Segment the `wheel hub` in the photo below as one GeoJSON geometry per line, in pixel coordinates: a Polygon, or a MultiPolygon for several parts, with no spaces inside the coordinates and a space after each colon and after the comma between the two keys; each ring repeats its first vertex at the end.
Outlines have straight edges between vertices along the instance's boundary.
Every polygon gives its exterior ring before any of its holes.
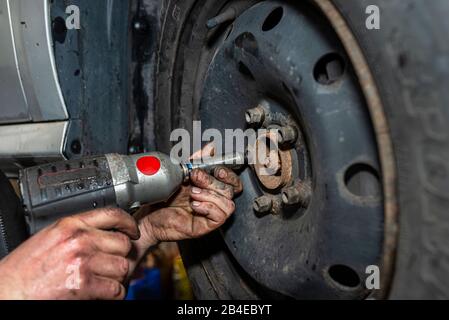
{"type": "Polygon", "coordinates": [[[292,159],[291,148],[285,149],[281,149],[278,147],[279,143],[278,128],[268,125],[266,132],[258,135],[256,142],[256,144],[252,150],[254,157],[255,163],[253,167],[255,173],[258,178],[261,185],[268,191],[274,192],[287,185],[292,181],[292,177],[293,163],[292,159]]]}

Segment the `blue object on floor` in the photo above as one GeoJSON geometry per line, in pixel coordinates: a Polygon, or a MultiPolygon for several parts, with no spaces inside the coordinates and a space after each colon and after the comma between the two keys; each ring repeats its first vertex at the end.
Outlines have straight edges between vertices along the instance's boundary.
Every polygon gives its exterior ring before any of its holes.
{"type": "Polygon", "coordinates": [[[161,300],[162,298],[161,277],[160,270],[156,268],[150,269],[144,269],[144,278],[134,281],[130,284],[127,295],[126,300],[161,300]]]}

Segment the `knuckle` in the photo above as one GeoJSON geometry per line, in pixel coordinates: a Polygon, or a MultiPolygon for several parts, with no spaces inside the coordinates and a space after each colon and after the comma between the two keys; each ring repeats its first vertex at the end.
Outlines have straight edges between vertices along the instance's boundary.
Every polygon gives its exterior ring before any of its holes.
{"type": "Polygon", "coordinates": [[[200,182],[201,171],[196,169],[194,170],[193,171],[191,175],[191,179],[194,181],[192,182],[200,182]]]}
{"type": "Polygon", "coordinates": [[[224,171],[228,172],[228,169],[226,167],[222,166],[217,166],[214,170],[213,174],[215,178],[220,179],[220,173],[222,170],[226,170],[224,171]]]}
{"type": "Polygon", "coordinates": [[[225,193],[228,198],[229,199],[233,199],[234,195],[234,190],[232,186],[228,185],[226,185],[225,188],[225,193]]]}
{"type": "Polygon", "coordinates": [[[135,238],[132,239],[137,241],[140,236],[140,232],[138,223],[136,219],[130,215],[129,214],[129,218],[131,222],[132,231],[135,233],[135,238]]]}
{"type": "Polygon", "coordinates": [[[204,171],[202,170],[198,170],[197,173],[197,181],[202,185],[206,185],[206,186],[210,184],[211,182],[210,176],[204,171]]]}
{"type": "Polygon", "coordinates": [[[81,279],[85,279],[85,282],[87,282],[91,274],[90,259],[89,259],[85,256],[77,256],[73,261],[72,265],[76,265],[78,269],[79,274],[81,278],[81,279]]]}
{"type": "Polygon", "coordinates": [[[120,299],[124,298],[124,293],[122,289],[122,285],[117,281],[111,281],[108,286],[109,287],[108,290],[112,297],[117,298],[115,299],[120,299]]]}
{"type": "Polygon", "coordinates": [[[230,215],[234,213],[236,208],[235,205],[236,204],[232,201],[229,201],[227,205],[228,211],[226,212],[230,215]]]}
{"type": "Polygon", "coordinates": [[[217,209],[216,205],[211,203],[206,203],[205,206],[206,211],[209,213],[215,212],[217,209]]]}
{"type": "Polygon", "coordinates": [[[201,194],[204,199],[211,199],[216,198],[217,194],[212,190],[203,189],[201,194]]]}
{"type": "Polygon", "coordinates": [[[109,281],[107,285],[108,288],[107,289],[112,296],[117,296],[120,292],[120,287],[119,282],[115,281],[109,281]]]}
{"type": "Polygon", "coordinates": [[[90,245],[88,238],[87,233],[85,230],[79,229],[74,232],[68,240],[70,248],[71,248],[74,253],[79,253],[84,252],[88,247],[89,249],[90,245]]]}
{"type": "Polygon", "coordinates": [[[91,259],[92,261],[91,257],[89,257],[85,255],[81,256],[77,259],[77,260],[80,267],[80,270],[84,272],[84,274],[90,274],[90,269],[91,271],[90,265],[91,259]]]}
{"type": "Polygon", "coordinates": [[[67,222],[73,219],[72,217],[67,217],[69,218],[64,218],[59,220],[55,223],[53,228],[56,229],[60,230],[69,228],[70,224],[67,222]]]}
{"type": "Polygon", "coordinates": [[[193,182],[197,181],[198,171],[199,170],[193,170],[191,173],[191,179],[193,182]]]}
{"type": "Polygon", "coordinates": [[[123,249],[126,253],[127,254],[131,251],[132,247],[132,243],[129,237],[122,233],[117,233],[117,236],[120,242],[123,249]]]}
{"type": "Polygon", "coordinates": [[[68,217],[60,220],[55,223],[53,230],[57,230],[57,232],[61,234],[64,237],[71,237],[73,233],[80,229],[81,228],[80,224],[78,220],[72,217],[68,217]]]}
{"type": "Polygon", "coordinates": [[[80,225],[79,224],[79,219],[78,219],[74,217],[68,217],[64,218],[59,221],[59,225],[62,227],[67,227],[67,228],[80,225]]]}
{"type": "Polygon", "coordinates": [[[110,262],[112,267],[116,270],[118,277],[119,275],[120,280],[124,280],[128,274],[130,268],[128,259],[121,257],[114,257],[110,262]]]}
{"type": "Polygon", "coordinates": [[[120,260],[120,265],[121,265],[120,269],[121,271],[123,276],[126,276],[128,274],[130,267],[128,259],[123,258],[121,259],[120,260]]]}
{"type": "Polygon", "coordinates": [[[115,219],[122,217],[122,213],[121,209],[115,208],[104,208],[102,210],[105,215],[110,218],[115,219]]]}
{"type": "Polygon", "coordinates": [[[208,189],[204,189],[204,193],[209,195],[210,196],[215,198],[220,197],[220,195],[216,190],[208,189]]]}

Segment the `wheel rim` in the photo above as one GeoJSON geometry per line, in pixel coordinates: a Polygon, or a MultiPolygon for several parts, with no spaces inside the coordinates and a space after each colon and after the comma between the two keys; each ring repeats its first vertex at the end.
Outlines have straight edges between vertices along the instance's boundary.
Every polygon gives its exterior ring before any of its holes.
{"type": "Polygon", "coordinates": [[[312,200],[307,208],[295,207],[283,208],[278,216],[269,215],[257,216],[252,209],[253,200],[263,194],[276,194],[279,189],[267,191],[254,176],[252,170],[247,170],[241,175],[247,190],[237,201],[237,213],[221,232],[229,249],[238,262],[251,277],[269,289],[294,298],[363,298],[369,293],[364,286],[366,266],[380,264],[383,235],[383,208],[379,178],[380,168],[374,135],[365,103],[347,57],[332,30],[323,28],[325,22],[312,6],[305,4],[290,5],[279,1],[266,1],[247,10],[237,19],[211,64],[205,81],[200,111],[203,128],[234,129],[245,127],[245,113],[249,107],[258,105],[263,101],[268,101],[271,114],[292,118],[305,139],[295,147],[294,178],[304,181],[310,179],[313,183],[312,200]],[[298,30],[293,35],[289,30],[298,30]],[[310,153],[311,166],[307,158],[310,153]],[[358,246],[347,246],[356,242],[358,246]]]}
{"type": "MultiPolygon", "coordinates": [[[[368,265],[379,265],[382,269],[382,289],[387,290],[390,277],[383,277],[384,272],[391,270],[391,263],[384,263],[393,261],[395,231],[391,232],[396,224],[392,223],[385,232],[386,247],[382,248],[383,240],[384,215],[387,222],[395,222],[394,197],[392,185],[394,178],[393,160],[387,127],[380,119],[385,122],[381,104],[376,103],[377,93],[372,77],[367,81],[367,75],[371,76],[363,57],[357,57],[353,52],[360,53],[360,48],[354,48],[357,44],[333,5],[327,0],[313,1],[323,12],[314,11],[310,4],[298,4],[292,5],[283,1],[266,1],[249,8],[254,1],[249,1],[236,10],[241,14],[233,24],[226,23],[207,33],[201,30],[201,16],[205,10],[192,9],[191,15],[196,12],[195,32],[203,32],[207,44],[204,48],[208,55],[215,58],[209,68],[198,66],[195,76],[184,69],[183,77],[197,78],[194,87],[193,111],[196,118],[201,118],[204,131],[208,128],[231,129],[245,127],[244,111],[263,101],[269,101],[274,107],[274,113],[279,112],[293,117],[307,144],[307,150],[310,155],[311,169],[307,171],[307,161],[296,161],[295,165],[296,171],[307,172],[313,183],[313,198],[307,210],[299,208],[291,214],[282,214],[276,217],[255,215],[252,207],[254,198],[264,193],[261,189],[257,178],[252,171],[245,171],[242,176],[247,186],[245,194],[237,200],[239,209],[234,218],[222,231],[223,238],[238,264],[264,287],[285,295],[297,298],[364,298],[370,293],[362,287],[366,278],[365,269],[368,265]],[[360,217],[351,221],[354,225],[345,225],[346,231],[359,233],[360,238],[356,241],[353,236],[336,242],[338,232],[332,229],[332,223],[308,223],[303,223],[302,229],[298,221],[306,221],[316,203],[317,194],[322,197],[324,192],[318,192],[316,186],[323,186],[322,180],[316,181],[316,141],[321,134],[319,149],[328,143],[327,150],[333,155],[339,152],[330,152],[335,143],[329,143],[334,136],[325,132],[310,138],[312,130],[306,125],[311,123],[309,114],[303,114],[305,110],[295,110],[292,105],[315,107],[321,103],[315,103],[311,96],[316,92],[306,86],[314,84],[331,97],[337,87],[349,90],[346,99],[334,100],[346,103],[349,95],[354,105],[360,108],[357,117],[363,120],[342,122],[350,125],[354,122],[361,126],[361,134],[350,134],[366,142],[358,152],[364,155],[344,166],[336,165],[340,170],[328,170],[334,173],[339,189],[332,186],[331,190],[345,193],[353,201],[351,205],[359,206],[362,201],[365,210],[358,210],[360,217]],[[320,39],[322,47],[330,49],[308,61],[303,60],[303,66],[308,65],[310,69],[293,70],[293,75],[300,74],[300,85],[295,85],[291,78],[286,81],[272,69],[268,72],[259,66],[260,61],[251,61],[251,56],[255,57],[254,48],[262,52],[260,60],[266,58],[268,52],[259,38],[275,33],[279,38],[271,39],[270,43],[275,44],[283,41],[283,37],[290,37],[291,41],[286,41],[292,52],[303,54],[302,50],[311,51],[320,47],[315,44],[293,49],[299,39],[320,39]],[[372,197],[358,197],[346,191],[360,192],[346,186],[344,182],[364,180],[363,174],[374,179],[371,190],[372,197]],[[294,234],[296,230],[315,234],[301,243],[302,249],[297,250],[298,242],[288,238],[277,242],[269,233],[278,227],[286,235],[294,234]],[[301,15],[306,24],[303,29],[296,27],[286,27],[285,18],[293,15],[301,15]],[[343,59],[346,67],[343,79],[339,79],[338,68],[319,67],[339,58],[343,59]],[[268,88],[274,92],[268,96],[260,95],[256,98],[247,92],[256,92],[245,81],[262,87],[261,93],[268,88]],[[283,30],[309,30],[309,37],[299,37],[299,32],[295,32],[295,36],[276,33],[283,24],[283,30]],[[331,245],[329,239],[334,243],[353,241],[360,243],[358,255],[353,252],[355,245],[349,250],[345,246],[331,245]],[[287,256],[297,261],[284,260],[279,256],[286,252],[286,243],[295,249],[287,256]],[[268,225],[272,229],[255,228],[251,229],[250,224],[256,225],[261,221],[269,221],[268,225]],[[266,19],[280,6],[284,10],[279,20],[274,12],[274,19],[266,19]],[[284,228],[278,226],[279,220],[298,223],[296,227],[292,224],[284,228]],[[240,47],[236,50],[236,45],[225,47],[233,42],[242,35],[240,47]],[[251,44],[251,36],[242,36],[246,32],[257,38],[257,48],[251,44]],[[265,7],[266,12],[252,13],[252,19],[248,18],[252,10],[265,7]],[[379,163],[376,147],[376,136],[379,143],[379,149],[382,168],[379,163]],[[348,278],[346,284],[334,281],[334,277],[348,278]],[[284,271],[285,266],[302,275],[298,276],[284,271]],[[251,235],[254,239],[250,246],[244,235],[251,235]],[[380,188],[379,175],[383,178],[384,191],[380,188]],[[256,251],[259,247],[270,252],[265,257],[264,252],[256,251]],[[382,191],[385,196],[385,213],[383,212],[382,191]],[[368,109],[373,119],[374,130],[369,118],[368,109]],[[337,58],[325,55],[329,53],[337,53],[337,58]],[[363,88],[358,88],[356,73],[363,88]],[[349,52],[347,57],[340,40],[349,52]],[[335,34],[328,22],[331,22],[338,35],[335,34]],[[280,79],[275,85],[271,78],[280,79]],[[296,261],[298,268],[290,268],[296,261]],[[258,30],[250,32],[251,25],[258,30]],[[327,72],[327,77],[319,78],[322,74],[327,72]],[[267,241],[261,245],[259,238],[267,241]],[[369,132],[362,132],[365,128],[370,128],[369,132]],[[351,61],[356,70],[352,71],[351,61]],[[213,38],[213,47],[209,44],[213,38]],[[244,24],[243,18],[249,20],[244,24]],[[346,81],[351,84],[348,89],[346,81]],[[333,256],[339,258],[332,261],[333,256]],[[320,263],[312,263],[317,259],[320,263]],[[287,95],[293,99],[286,99],[287,95]],[[360,226],[355,229],[354,224],[360,226]],[[349,259],[342,259],[346,255],[349,259]],[[302,265],[297,264],[300,259],[302,265]],[[222,98],[227,94],[227,99],[222,98]],[[353,222],[358,219],[358,223],[353,222]]],[[[222,12],[230,6],[234,6],[234,2],[217,1],[215,10],[222,12]]],[[[191,103],[189,99],[181,98],[179,107],[186,112],[185,108],[191,103]]],[[[172,94],[172,104],[176,111],[180,92],[172,94]]],[[[184,54],[178,53],[178,71],[184,59],[191,60],[186,58],[184,54]]],[[[273,61],[278,60],[283,53],[273,50],[273,61]]],[[[280,68],[288,66],[286,56],[282,62],[275,66],[280,68]]],[[[188,29],[183,31],[185,42],[192,31],[188,29]]],[[[335,108],[331,108],[334,98],[331,102],[326,104],[327,110],[331,109],[338,113],[335,108]]],[[[173,84],[179,83],[177,74],[173,73],[173,84]]],[[[316,124],[326,127],[324,122],[317,121],[314,125],[314,130],[316,124]]],[[[213,15],[211,8],[207,8],[209,16],[213,15]]],[[[175,120],[175,126],[180,126],[179,122],[175,120]]],[[[200,62],[208,61],[201,57],[200,62]]],[[[202,37],[191,38],[195,41],[202,37]]],[[[319,218],[309,219],[316,222],[319,218]]],[[[290,59],[297,65],[301,64],[290,59]]],[[[334,217],[328,213],[327,217],[334,217]]],[[[183,83],[189,82],[183,79],[183,83]]]]}

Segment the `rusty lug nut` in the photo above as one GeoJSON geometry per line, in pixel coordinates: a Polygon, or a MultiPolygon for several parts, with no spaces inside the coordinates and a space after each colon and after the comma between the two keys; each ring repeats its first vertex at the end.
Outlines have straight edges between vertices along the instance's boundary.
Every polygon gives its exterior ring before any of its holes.
{"type": "Polygon", "coordinates": [[[273,199],[267,196],[262,196],[256,199],[255,200],[253,206],[254,210],[259,213],[264,214],[270,213],[273,207],[273,199]]]}
{"type": "Polygon", "coordinates": [[[282,200],[285,205],[295,205],[299,204],[303,207],[307,207],[310,202],[311,192],[311,188],[309,183],[300,183],[298,185],[284,189],[282,193],[282,200]]]}
{"type": "Polygon", "coordinates": [[[248,125],[259,126],[261,126],[265,120],[265,110],[261,107],[257,107],[252,109],[247,110],[246,115],[245,113],[245,118],[248,125]]]}
{"type": "Polygon", "coordinates": [[[281,144],[291,144],[295,143],[298,137],[298,135],[297,131],[294,127],[290,126],[286,126],[281,128],[278,130],[278,142],[281,144]]]}
{"type": "Polygon", "coordinates": [[[282,212],[282,197],[280,196],[275,196],[277,197],[273,197],[272,200],[273,206],[272,204],[271,214],[276,215],[280,215],[282,212]]]}

